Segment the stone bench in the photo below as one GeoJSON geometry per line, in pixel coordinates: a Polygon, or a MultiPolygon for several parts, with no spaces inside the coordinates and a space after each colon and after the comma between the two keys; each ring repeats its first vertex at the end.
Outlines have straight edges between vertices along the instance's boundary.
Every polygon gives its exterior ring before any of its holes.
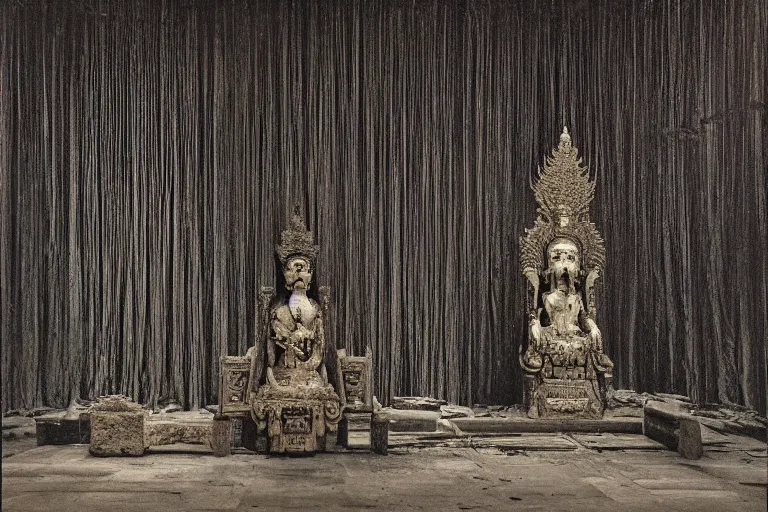
{"type": "Polygon", "coordinates": [[[648,402],[643,408],[643,434],[649,438],[659,442],[671,450],[676,451],[684,458],[695,460],[701,458],[703,453],[700,423],[692,416],[678,409],[661,402],[648,402]]]}

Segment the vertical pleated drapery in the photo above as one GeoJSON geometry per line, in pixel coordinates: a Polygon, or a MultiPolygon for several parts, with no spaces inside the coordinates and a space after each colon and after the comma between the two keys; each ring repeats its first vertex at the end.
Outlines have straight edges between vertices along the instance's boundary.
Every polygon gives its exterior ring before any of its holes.
{"type": "Polygon", "coordinates": [[[520,402],[523,385],[517,350],[525,335],[525,283],[519,267],[518,240],[537,215],[529,181],[566,124],[598,184],[591,214],[607,243],[607,264],[598,294],[599,318],[618,387],[687,394],[699,403],[730,402],[766,411],[766,342],[768,279],[766,196],[768,6],[763,0],[577,1],[231,1],[4,0],[0,5],[0,329],[2,340],[2,407],[63,406],[72,398],[121,392],[145,403],[169,396],[192,408],[215,402],[220,354],[243,354],[253,342],[259,286],[276,284],[274,246],[293,206],[299,204],[321,247],[315,283],[333,286],[329,339],[355,355],[373,348],[376,394],[384,401],[394,395],[430,395],[465,404],[520,402]]]}

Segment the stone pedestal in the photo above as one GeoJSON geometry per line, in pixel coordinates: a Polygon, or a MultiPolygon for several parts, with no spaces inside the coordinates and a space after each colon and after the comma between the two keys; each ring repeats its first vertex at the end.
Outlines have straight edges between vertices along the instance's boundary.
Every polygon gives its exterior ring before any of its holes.
{"type": "Polygon", "coordinates": [[[231,453],[231,430],[232,424],[228,417],[219,416],[214,418],[210,442],[211,448],[214,455],[220,457],[229,456],[231,453]]]}
{"type": "Polygon", "coordinates": [[[89,452],[96,456],[142,456],[146,448],[145,437],[145,421],[148,413],[142,409],[133,411],[94,411],[90,414],[91,418],[91,431],[89,452]]]}
{"type": "Polygon", "coordinates": [[[371,426],[371,452],[382,455],[388,455],[388,447],[389,417],[387,413],[374,413],[372,417],[371,426]]]}
{"type": "Polygon", "coordinates": [[[256,405],[257,415],[264,423],[267,435],[269,453],[282,453],[307,454],[326,450],[326,401],[316,400],[280,399],[278,400],[261,400],[256,405]]]}
{"type": "Polygon", "coordinates": [[[552,379],[537,377],[527,377],[525,398],[530,418],[569,418],[598,419],[602,418],[604,406],[604,386],[598,377],[590,379],[552,379]]]}

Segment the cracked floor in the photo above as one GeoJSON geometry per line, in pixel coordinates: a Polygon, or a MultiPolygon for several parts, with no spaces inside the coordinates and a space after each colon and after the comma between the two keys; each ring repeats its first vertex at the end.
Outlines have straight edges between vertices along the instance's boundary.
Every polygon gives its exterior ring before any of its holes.
{"type": "Polygon", "coordinates": [[[376,456],[363,451],[329,453],[306,457],[274,457],[242,453],[225,458],[215,458],[198,446],[176,446],[139,458],[96,458],[89,455],[85,445],[35,447],[2,459],[2,511],[66,510],[180,510],[577,510],[581,511],[624,510],[652,511],[675,510],[738,512],[766,510],[767,461],[765,443],[741,436],[729,436],[729,441],[709,444],[701,460],[692,461],[648,443],[644,436],[622,435],[527,435],[474,437],[470,446],[444,446],[416,447],[408,435],[392,435],[390,456],[376,456]]]}

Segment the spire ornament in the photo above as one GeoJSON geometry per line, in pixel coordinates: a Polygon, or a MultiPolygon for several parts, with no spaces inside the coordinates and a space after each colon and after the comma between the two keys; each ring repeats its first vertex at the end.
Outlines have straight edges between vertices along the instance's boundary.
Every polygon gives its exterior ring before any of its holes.
{"type": "Polygon", "coordinates": [[[569,238],[578,245],[587,271],[602,269],[605,259],[604,243],[593,223],[589,219],[589,205],[594,198],[595,182],[589,180],[589,169],[583,166],[566,126],[564,127],[558,146],[545,160],[543,168],[539,167],[536,182],[531,185],[539,207],[537,211],[538,215],[533,228],[526,230],[527,235],[521,238],[521,262],[524,274],[532,271],[539,272],[545,267],[544,254],[548,242],[557,237],[569,238]]]}
{"type": "Polygon", "coordinates": [[[308,230],[301,214],[299,206],[296,206],[290,222],[289,228],[285,230],[281,233],[281,244],[276,246],[276,252],[282,265],[286,265],[291,258],[297,256],[302,256],[308,259],[312,267],[314,267],[319,251],[319,246],[314,244],[314,237],[312,232],[308,230]]]}

